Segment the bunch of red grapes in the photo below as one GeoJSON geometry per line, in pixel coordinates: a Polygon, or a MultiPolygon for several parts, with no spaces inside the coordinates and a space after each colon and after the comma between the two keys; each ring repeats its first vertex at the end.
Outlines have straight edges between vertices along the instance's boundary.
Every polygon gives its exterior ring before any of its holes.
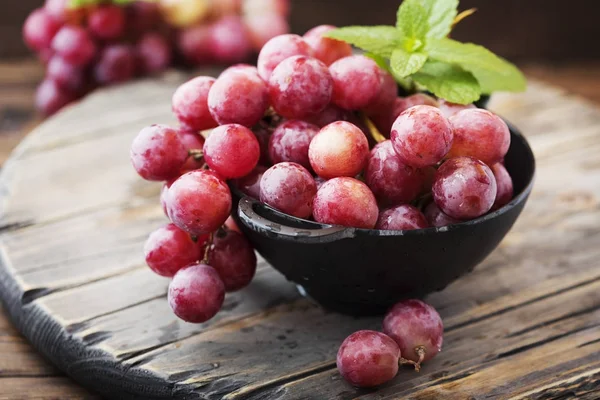
{"type": "MultiPolygon", "coordinates": [[[[320,26],[301,36],[290,34],[278,36],[267,42],[259,54],[257,66],[237,65],[226,70],[216,79],[205,76],[193,79],[176,89],[171,106],[181,125],[177,129],[158,124],[143,129],[132,143],[131,160],[137,172],[146,180],[165,181],[160,199],[171,224],[152,234],[146,246],[147,262],[159,275],[174,276],[167,293],[173,312],[186,321],[203,322],[214,316],[222,305],[225,292],[249,285],[257,264],[250,243],[226,223],[233,207],[231,187],[281,212],[320,223],[367,229],[406,230],[440,227],[477,218],[508,203],[513,195],[512,180],[502,163],[510,144],[510,132],[505,122],[493,113],[468,105],[455,105],[421,93],[399,98],[395,79],[368,57],[354,54],[348,44],[325,37],[331,26],[320,26]]],[[[397,304],[385,318],[384,333],[362,331],[348,338],[339,351],[338,364],[344,377],[356,386],[374,386],[393,378],[402,362],[416,365],[435,356],[441,347],[442,323],[434,309],[416,300],[397,304]]]]}
{"type": "Polygon", "coordinates": [[[289,31],[287,19],[289,9],[288,0],[186,0],[132,1],[124,5],[113,4],[109,1],[73,8],[69,7],[70,0],[46,0],[44,7],[34,10],[27,19],[23,28],[23,37],[28,46],[37,53],[46,66],[46,77],[39,87],[36,96],[36,106],[43,114],[50,115],[98,87],[126,81],[142,76],[158,73],[173,65],[196,65],[219,64],[226,65],[247,60],[271,38],[289,31]]]}

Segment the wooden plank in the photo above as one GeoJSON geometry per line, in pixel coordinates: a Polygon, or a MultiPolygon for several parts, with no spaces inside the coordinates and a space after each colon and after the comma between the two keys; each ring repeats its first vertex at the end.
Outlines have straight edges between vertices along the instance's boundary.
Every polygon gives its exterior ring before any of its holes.
{"type": "Polygon", "coordinates": [[[100,396],[90,393],[86,390],[76,385],[69,379],[65,377],[57,378],[35,378],[18,377],[14,378],[0,378],[0,399],[5,400],[82,400],[101,400],[100,396]]]}

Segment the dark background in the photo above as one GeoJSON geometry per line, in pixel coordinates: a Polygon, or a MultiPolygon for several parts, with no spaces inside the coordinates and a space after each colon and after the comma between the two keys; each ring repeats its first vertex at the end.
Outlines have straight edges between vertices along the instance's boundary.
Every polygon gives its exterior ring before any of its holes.
{"type": "MultiPolygon", "coordinates": [[[[461,0],[461,9],[476,7],[478,12],[461,23],[453,36],[461,41],[471,41],[482,44],[503,56],[519,62],[546,60],[556,62],[567,62],[600,59],[600,0],[461,0]]],[[[303,33],[311,27],[319,24],[328,23],[341,26],[356,24],[366,25],[377,24],[393,24],[400,0],[293,0],[292,28],[294,32],[303,33]]],[[[0,0],[0,56],[3,60],[18,58],[29,54],[22,42],[20,31],[22,23],[30,10],[41,5],[44,0],[0,0]]]]}

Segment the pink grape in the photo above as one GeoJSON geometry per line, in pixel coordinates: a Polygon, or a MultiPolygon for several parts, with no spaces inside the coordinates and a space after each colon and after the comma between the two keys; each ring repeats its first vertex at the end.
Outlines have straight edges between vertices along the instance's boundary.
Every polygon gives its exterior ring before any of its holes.
{"type": "Polygon", "coordinates": [[[453,218],[443,213],[435,203],[436,202],[432,202],[424,209],[424,214],[429,224],[433,227],[444,227],[462,222],[460,220],[453,218]]]}
{"type": "Polygon", "coordinates": [[[193,241],[190,235],[172,224],[169,224],[158,229],[151,234],[145,244],[144,249],[146,262],[151,269],[159,275],[167,277],[173,277],[177,271],[198,261],[202,256],[201,248],[197,243],[193,241]]]}
{"type": "Polygon", "coordinates": [[[177,47],[185,59],[190,63],[197,65],[212,63],[215,59],[213,38],[211,28],[211,26],[202,25],[198,25],[182,29],[177,37],[177,47]]]}
{"type": "Polygon", "coordinates": [[[414,230],[427,228],[429,225],[424,215],[417,208],[410,205],[401,205],[388,209],[381,212],[375,229],[388,230],[414,230]]]}
{"type": "Polygon", "coordinates": [[[115,40],[120,38],[124,33],[126,25],[126,17],[123,8],[115,5],[106,5],[93,9],[88,18],[88,29],[96,38],[104,40],[115,40]]]}
{"type": "Polygon", "coordinates": [[[86,30],[78,26],[66,25],[57,32],[52,41],[52,49],[66,61],[73,65],[80,66],[84,66],[90,63],[96,55],[97,49],[95,44],[86,30]]]}
{"type": "Polygon", "coordinates": [[[215,78],[203,76],[193,79],[181,85],[174,94],[172,100],[172,110],[180,122],[188,128],[196,131],[200,131],[216,127],[218,125],[213,118],[209,110],[208,103],[209,92],[215,82],[215,78]]]}
{"type": "Polygon", "coordinates": [[[136,58],[134,49],[130,46],[117,44],[106,47],[101,53],[98,63],[95,65],[94,74],[96,81],[101,84],[111,84],[130,80],[135,76],[136,70],[136,58]]]}
{"type": "Polygon", "coordinates": [[[308,153],[310,144],[312,140],[319,132],[319,127],[303,121],[293,120],[281,123],[275,130],[271,136],[269,144],[269,152],[271,161],[275,164],[286,161],[297,163],[308,169],[311,169],[308,153]]]}
{"type": "Polygon", "coordinates": [[[362,182],[356,179],[347,177],[333,178],[322,184],[315,198],[313,208],[313,215],[316,221],[320,223],[367,229],[373,229],[377,222],[379,212],[376,200],[369,188],[362,182]]]}
{"type": "Polygon", "coordinates": [[[312,140],[309,147],[309,157],[311,165],[314,171],[320,176],[327,179],[344,176],[353,177],[360,173],[366,165],[369,155],[369,147],[368,142],[363,132],[356,126],[348,122],[342,121],[338,121],[324,127],[312,140]]]}
{"type": "Polygon", "coordinates": [[[490,167],[494,175],[497,185],[497,193],[492,209],[495,210],[500,208],[507,204],[512,200],[514,193],[513,183],[510,175],[504,166],[500,163],[496,163],[490,167]]]}
{"type": "Polygon", "coordinates": [[[76,96],[72,93],[60,87],[56,82],[47,79],[38,86],[35,99],[36,108],[45,115],[52,115],[68,104],[75,100],[76,96]]]}
{"type": "Polygon", "coordinates": [[[293,119],[299,119],[320,113],[327,107],[331,100],[333,84],[331,76],[325,64],[313,58],[304,56],[294,56],[288,58],[280,63],[271,74],[268,85],[270,102],[277,113],[286,118],[293,119]]]}
{"type": "Polygon", "coordinates": [[[394,340],[382,333],[368,330],[363,330],[354,333],[345,339],[338,351],[337,358],[337,367],[342,377],[352,385],[358,387],[374,387],[392,380],[397,374],[399,367],[399,360],[401,356],[401,350],[394,340]]]}
{"type": "Polygon", "coordinates": [[[33,51],[40,51],[49,48],[54,37],[60,28],[60,23],[47,12],[47,10],[41,8],[33,11],[27,18],[23,26],[23,36],[26,43],[33,51]]]}
{"type": "Polygon", "coordinates": [[[311,217],[314,197],[317,191],[315,182],[310,172],[300,165],[295,163],[287,162],[282,162],[271,167],[264,173],[260,183],[260,200],[264,203],[276,209],[293,216],[300,218],[306,218],[311,217]]]}
{"type": "Polygon", "coordinates": [[[388,335],[398,344],[401,353],[403,357],[416,363],[427,361],[436,356],[441,350],[443,342],[443,323],[441,318],[435,309],[431,306],[419,300],[412,299],[400,302],[393,306],[386,315],[383,324],[383,332],[388,335]],[[423,351],[423,357],[419,354],[423,351]]]}
{"type": "Polygon", "coordinates": [[[127,5],[127,27],[134,33],[140,34],[151,30],[157,26],[161,19],[160,11],[158,3],[139,0],[127,5]]]}
{"type": "Polygon", "coordinates": [[[145,74],[151,74],[163,71],[171,64],[172,58],[172,54],[170,46],[166,39],[158,33],[151,32],[144,35],[136,45],[136,52],[140,66],[141,71],[145,74]]]}
{"type": "Polygon", "coordinates": [[[166,200],[168,214],[172,222],[181,229],[195,235],[201,235],[216,231],[227,219],[231,211],[232,202],[231,193],[227,184],[212,171],[196,170],[187,173],[178,178],[167,191],[166,200]]]}
{"type": "Polygon", "coordinates": [[[235,124],[229,124],[216,127],[207,139],[204,145],[204,158],[209,167],[220,176],[226,179],[239,178],[247,175],[257,166],[260,156],[260,146],[254,134],[247,128],[241,125],[235,124]]]}
{"type": "Polygon", "coordinates": [[[227,292],[233,292],[242,289],[250,284],[255,274],[257,265],[257,258],[251,245],[243,235],[237,232],[229,230],[220,230],[215,234],[214,243],[209,253],[209,264],[217,271],[223,282],[227,292]]]}
{"type": "Polygon", "coordinates": [[[448,160],[437,170],[432,190],[434,200],[440,209],[446,214],[454,218],[465,220],[476,218],[488,212],[491,208],[495,200],[497,192],[497,185],[493,173],[487,165],[480,161],[470,157],[461,157],[448,160]]]}
{"type": "Polygon", "coordinates": [[[290,57],[295,56],[312,56],[312,49],[302,37],[294,34],[285,34],[273,38],[266,43],[260,51],[257,63],[258,70],[260,75],[263,80],[268,81],[273,71],[281,62],[290,57]]]}
{"type": "Polygon", "coordinates": [[[78,67],[72,65],[68,63],[60,57],[56,56],[49,60],[46,70],[47,77],[57,83],[61,87],[74,93],[82,93],[86,84],[84,71],[78,67]]]}
{"type": "Polygon", "coordinates": [[[407,110],[408,108],[419,105],[428,105],[437,107],[438,105],[437,101],[433,98],[425,94],[419,93],[412,95],[405,98],[401,97],[397,97],[389,109],[383,109],[379,112],[374,111],[369,115],[382,135],[389,138],[393,124],[400,114],[407,110]]]}
{"type": "Polygon", "coordinates": [[[248,15],[268,13],[274,13],[282,16],[286,16],[289,14],[290,8],[289,0],[245,0],[242,4],[242,9],[244,14],[248,15]]]}
{"type": "Polygon", "coordinates": [[[240,17],[231,15],[223,18],[214,23],[210,31],[212,43],[213,57],[218,63],[229,64],[245,60],[250,56],[252,49],[246,28],[240,17]]]}
{"type": "Polygon", "coordinates": [[[489,165],[492,165],[502,160],[508,151],[511,141],[509,128],[505,122],[498,116],[486,110],[478,109],[467,109],[457,113],[449,119],[454,131],[454,142],[448,156],[449,158],[453,157],[466,156],[473,157],[480,160],[489,165]]]}
{"type": "Polygon", "coordinates": [[[304,120],[317,126],[322,128],[334,122],[339,121],[350,121],[350,112],[342,109],[334,105],[330,104],[321,112],[313,116],[310,116],[304,119],[304,120]]]}
{"type": "Polygon", "coordinates": [[[336,29],[336,27],[331,25],[320,25],[310,30],[303,36],[307,43],[312,47],[314,56],[328,66],[340,59],[346,57],[351,56],[353,51],[351,46],[345,42],[325,37],[324,35],[332,30],[336,29]]]}
{"type": "Polygon", "coordinates": [[[253,131],[259,143],[260,147],[260,154],[259,164],[265,166],[270,166],[271,164],[269,152],[269,145],[271,133],[270,130],[262,126],[256,126],[253,131]]]}
{"type": "Polygon", "coordinates": [[[446,118],[449,118],[457,113],[466,109],[473,109],[477,107],[473,104],[469,104],[465,105],[457,104],[449,102],[444,99],[439,99],[438,101],[440,110],[446,118]]]}
{"type": "Polygon", "coordinates": [[[277,36],[285,34],[291,29],[285,16],[271,12],[246,15],[243,18],[251,43],[255,49],[260,49],[271,39],[277,36]]]}
{"type": "Polygon", "coordinates": [[[401,114],[394,123],[391,133],[391,139],[393,146],[401,161],[410,166],[420,168],[435,165],[444,158],[452,146],[453,132],[450,123],[443,115],[439,109],[425,105],[412,107],[401,114]]]}
{"type": "Polygon", "coordinates": [[[368,106],[376,100],[380,90],[380,70],[376,63],[371,59],[362,55],[356,55],[343,58],[332,64],[329,69],[333,78],[333,91],[332,102],[336,105],[347,110],[359,110],[368,106]]]}
{"type": "Polygon", "coordinates": [[[168,293],[168,301],[171,308],[178,317],[187,322],[194,323],[202,323],[207,321],[214,317],[223,306],[225,294],[225,285],[214,268],[208,265],[202,264],[194,264],[178,271],[175,275],[169,286],[168,293]]]}
{"type": "Polygon", "coordinates": [[[235,72],[253,74],[251,73],[258,74],[258,71],[256,67],[248,64],[242,63],[238,64],[236,64],[229,67],[224,70],[223,70],[219,76],[219,78],[224,76],[230,72],[235,72]]]}
{"type": "Polygon", "coordinates": [[[364,111],[368,115],[376,115],[387,110],[389,111],[394,109],[396,98],[397,100],[398,86],[394,77],[388,72],[380,68],[379,69],[379,76],[380,80],[379,87],[379,91],[376,98],[372,101],[364,111]]]}
{"type": "Polygon", "coordinates": [[[371,152],[367,165],[365,173],[365,181],[376,197],[381,205],[394,205],[411,202],[420,194],[423,187],[424,177],[421,171],[405,164],[399,159],[390,140],[386,140],[375,146],[371,152]]]}
{"type": "Polygon", "coordinates": [[[48,13],[51,16],[57,21],[61,22],[65,22],[67,18],[68,10],[68,4],[69,0],[45,0],[44,8],[48,13]]]}
{"type": "Polygon", "coordinates": [[[208,97],[208,104],[209,110],[213,118],[221,125],[228,124],[239,124],[247,127],[251,127],[260,121],[268,107],[268,99],[267,86],[257,73],[250,68],[239,69],[233,69],[221,75],[216,81],[210,90],[208,97]]]}
{"type": "Polygon", "coordinates": [[[178,175],[188,156],[188,152],[177,131],[165,125],[152,125],[141,130],[132,143],[130,154],[131,161],[135,169],[143,179],[155,181],[168,180],[178,175]]]}
{"type": "Polygon", "coordinates": [[[237,179],[235,182],[236,187],[244,194],[258,200],[260,197],[260,184],[262,177],[267,169],[268,168],[264,166],[258,165],[252,172],[244,177],[237,179]]]}
{"type": "Polygon", "coordinates": [[[164,214],[169,218],[167,206],[167,200],[168,190],[172,184],[177,178],[173,178],[173,179],[167,181],[163,183],[160,194],[160,201],[164,214]]]}
{"type": "MultiPolygon", "coordinates": [[[[187,130],[183,129],[179,129],[178,133],[182,142],[188,151],[191,150],[198,150],[202,151],[204,146],[205,140],[203,136],[194,131],[187,130]]],[[[198,160],[191,156],[190,156],[182,167],[182,171],[189,171],[202,168],[203,164],[204,164],[203,160],[198,160]]]]}

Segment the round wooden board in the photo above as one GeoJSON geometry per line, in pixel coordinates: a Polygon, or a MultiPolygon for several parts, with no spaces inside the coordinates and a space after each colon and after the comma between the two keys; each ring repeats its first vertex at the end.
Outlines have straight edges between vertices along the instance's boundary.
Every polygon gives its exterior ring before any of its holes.
{"type": "Polygon", "coordinates": [[[159,81],[146,81],[98,92],[43,124],[20,145],[2,171],[0,294],[14,322],[35,347],[78,382],[111,398],[136,399],[296,399],[405,398],[424,399],[592,398],[600,388],[600,171],[600,112],[584,102],[534,82],[525,94],[496,96],[490,107],[518,125],[530,139],[540,165],[535,190],[523,215],[498,249],[471,274],[428,299],[443,315],[446,327],[445,350],[418,374],[405,368],[394,381],[374,392],[348,387],[338,376],[334,359],[340,342],[352,331],[380,327],[380,318],[357,319],[326,312],[302,297],[275,271],[261,261],[255,282],[243,292],[228,295],[223,312],[207,324],[195,325],[182,323],[170,311],[165,298],[168,281],[155,276],[143,264],[142,245],[149,232],[165,222],[158,199],[160,185],[144,182],[133,172],[128,159],[129,143],[141,127],[153,123],[175,123],[169,109],[170,97],[181,77],[177,76],[159,81]]]}

